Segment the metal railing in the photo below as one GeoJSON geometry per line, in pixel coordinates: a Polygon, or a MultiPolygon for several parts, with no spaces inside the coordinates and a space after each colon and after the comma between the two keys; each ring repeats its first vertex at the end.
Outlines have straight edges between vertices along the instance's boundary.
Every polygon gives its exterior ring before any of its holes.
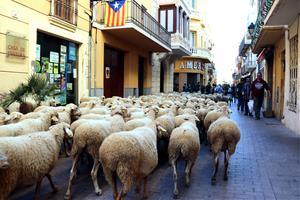
{"type": "Polygon", "coordinates": [[[77,0],[51,0],[51,8],[50,15],[54,16],[65,21],[74,25],[77,25],[77,17],[78,13],[77,8],[77,0]]]}
{"type": "MultiPolygon", "coordinates": [[[[170,48],[171,46],[171,35],[167,32],[165,28],[160,25],[158,21],[147,12],[145,8],[140,5],[134,0],[127,0],[125,3],[127,8],[126,9],[126,15],[125,24],[128,23],[133,23],[145,31],[150,34],[155,38],[170,48]]],[[[106,10],[106,6],[107,2],[102,2],[100,10],[103,13],[100,13],[100,22],[101,24],[105,24],[106,10]]]]}
{"type": "Polygon", "coordinates": [[[212,56],[210,51],[208,49],[200,48],[191,48],[192,56],[203,58],[210,60],[211,60],[212,56]]]}
{"type": "Polygon", "coordinates": [[[247,50],[251,45],[251,39],[246,38],[248,37],[247,33],[243,38],[239,46],[239,55],[241,56],[245,56],[245,54],[247,50]]]}

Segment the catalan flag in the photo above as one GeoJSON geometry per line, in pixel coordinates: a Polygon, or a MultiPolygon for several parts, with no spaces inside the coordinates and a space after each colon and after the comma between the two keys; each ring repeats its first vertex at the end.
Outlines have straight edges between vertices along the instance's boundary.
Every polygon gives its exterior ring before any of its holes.
{"type": "Polygon", "coordinates": [[[113,1],[106,3],[105,23],[105,25],[109,27],[116,26],[122,26],[125,24],[126,12],[126,7],[127,9],[126,3],[127,5],[126,0],[113,0],[113,1]]]}

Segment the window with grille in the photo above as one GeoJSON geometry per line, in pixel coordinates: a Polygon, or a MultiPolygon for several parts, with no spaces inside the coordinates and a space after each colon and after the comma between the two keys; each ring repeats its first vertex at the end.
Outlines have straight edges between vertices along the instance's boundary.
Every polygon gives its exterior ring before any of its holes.
{"type": "Polygon", "coordinates": [[[290,70],[289,74],[290,78],[289,89],[289,94],[288,107],[290,111],[297,112],[297,83],[298,71],[297,73],[298,67],[298,35],[297,35],[290,39],[290,70]]]}
{"type": "Polygon", "coordinates": [[[54,11],[53,15],[63,20],[76,25],[77,23],[77,1],[75,0],[52,0],[54,4],[54,11]]]}

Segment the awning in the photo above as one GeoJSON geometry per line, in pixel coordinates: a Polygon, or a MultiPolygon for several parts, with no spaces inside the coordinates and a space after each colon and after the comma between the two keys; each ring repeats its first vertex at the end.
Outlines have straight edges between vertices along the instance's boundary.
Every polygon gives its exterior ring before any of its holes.
{"type": "Polygon", "coordinates": [[[285,26],[263,26],[263,27],[258,38],[256,43],[253,49],[253,53],[258,54],[263,50],[263,48],[270,46],[273,46],[280,38],[284,37],[284,33],[286,28],[285,26]]]}

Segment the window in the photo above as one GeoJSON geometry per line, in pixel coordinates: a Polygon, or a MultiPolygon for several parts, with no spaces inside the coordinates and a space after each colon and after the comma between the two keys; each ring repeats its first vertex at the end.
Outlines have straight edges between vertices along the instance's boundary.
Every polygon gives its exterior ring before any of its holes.
{"type": "Polygon", "coordinates": [[[75,24],[78,22],[76,21],[77,15],[77,1],[75,0],[52,0],[54,3],[54,16],[55,16],[70,23],[75,24]]]}
{"type": "Polygon", "coordinates": [[[159,17],[160,23],[169,33],[173,33],[176,32],[176,7],[174,6],[165,6],[167,7],[162,7],[160,8],[159,17]]]}
{"type": "Polygon", "coordinates": [[[196,47],[196,32],[192,31],[190,33],[190,40],[191,48],[195,49],[196,47]]]}
{"type": "Polygon", "coordinates": [[[297,84],[298,72],[297,74],[298,66],[298,35],[297,35],[290,39],[290,71],[289,75],[290,77],[289,90],[289,94],[288,107],[290,111],[296,112],[297,110],[297,84]]]}

